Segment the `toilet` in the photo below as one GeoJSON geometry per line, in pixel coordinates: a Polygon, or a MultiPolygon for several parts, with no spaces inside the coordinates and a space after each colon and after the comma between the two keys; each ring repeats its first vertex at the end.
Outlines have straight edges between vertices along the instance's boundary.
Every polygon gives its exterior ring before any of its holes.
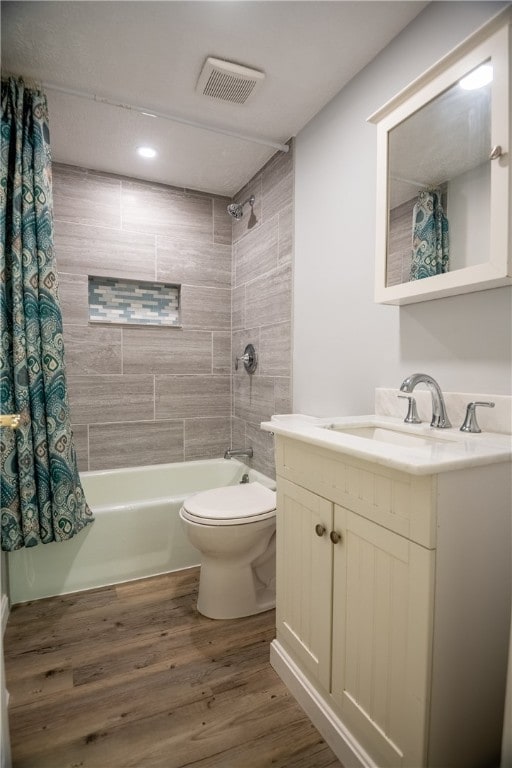
{"type": "Polygon", "coordinates": [[[275,557],[276,493],[258,482],[252,482],[213,489],[197,493],[186,499],[180,511],[180,516],[189,540],[201,553],[201,569],[197,608],[200,613],[212,619],[232,619],[264,612],[275,607],[275,557]]]}

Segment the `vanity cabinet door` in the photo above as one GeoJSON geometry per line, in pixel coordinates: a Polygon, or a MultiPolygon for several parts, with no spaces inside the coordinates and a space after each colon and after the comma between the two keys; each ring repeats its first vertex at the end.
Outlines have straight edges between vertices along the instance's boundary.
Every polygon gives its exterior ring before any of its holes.
{"type": "Polygon", "coordinates": [[[360,741],[379,766],[417,766],[425,763],[429,696],[429,680],[432,634],[434,553],[342,507],[334,506],[334,529],[342,535],[340,541],[333,546],[333,605],[332,698],[342,720],[360,741]]]}
{"type": "Polygon", "coordinates": [[[331,613],[332,604],[331,582],[332,576],[332,545],[328,535],[332,531],[333,503],[279,477],[277,495],[277,632],[278,638],[312,679],[319,682],[328,692],[330,683],[331,613]]]}

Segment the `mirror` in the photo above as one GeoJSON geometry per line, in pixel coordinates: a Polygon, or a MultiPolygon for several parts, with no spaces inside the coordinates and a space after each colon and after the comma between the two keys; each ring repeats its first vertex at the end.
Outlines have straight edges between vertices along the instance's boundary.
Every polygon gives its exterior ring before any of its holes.
{"type": "Polygon", "coordinates": [[[512,276],[509,233],[512,217],[510,186],[510,63],[509,52],[512,9],[508,8],[381,108],[368,119],[377,124],[377,235],[375,300],[379,303],[403,304],[510,284],[512,276]]]}
{"type": "MultiPolygon", "coordinates": [[[[473,89],[464,89],[464,78],[389,131],[388,208],[388,230],[386,286],[395,285],[489,261],[491,118],[491,80],[473,89]]],[[[488,60],[472,71],[473,79],[480,72],[492,74],[492,62],[488,60]]]]}

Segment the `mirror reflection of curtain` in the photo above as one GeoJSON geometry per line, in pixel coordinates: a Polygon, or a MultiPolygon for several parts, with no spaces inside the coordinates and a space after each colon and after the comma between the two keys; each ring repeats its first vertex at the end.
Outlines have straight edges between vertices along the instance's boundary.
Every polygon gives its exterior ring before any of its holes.
{"type": "Polygon", "coordinates": [[[449,249],[448,220],[443,210],[440,190],[427,190],[419,193],[413,212],[412,258],[410,280],[416,280],[444,273],[449,271],[449,249]]]}
{"type": "Polygon", "coordinates": [[[1,106],[0,253],[0,330],[0,397],[2,411],[21,414],[20,426],[16,431],[6,429],[0,431],[1,467],[1,547],[8,551],[71,538],[94,519],[85,500],[78,473],[71,429],[64,363],[61,311],[58,298],[53,243],[51,169],[46,97],[39,90],[26,87],[22,80],[11,77],[1,83],[1,106]]]}

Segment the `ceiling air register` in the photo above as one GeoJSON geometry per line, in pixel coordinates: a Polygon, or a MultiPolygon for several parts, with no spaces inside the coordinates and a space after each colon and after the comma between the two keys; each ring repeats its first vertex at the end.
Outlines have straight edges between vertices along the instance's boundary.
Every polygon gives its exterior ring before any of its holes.
{"type": "Polygon", "coordinates": [[[265,77],[264,73],[235,63],[214,58],[207,57],[199,78],[196,90],[204,95],[214,98],[239,104],[244,104],[255,92],[265,77]]]}

